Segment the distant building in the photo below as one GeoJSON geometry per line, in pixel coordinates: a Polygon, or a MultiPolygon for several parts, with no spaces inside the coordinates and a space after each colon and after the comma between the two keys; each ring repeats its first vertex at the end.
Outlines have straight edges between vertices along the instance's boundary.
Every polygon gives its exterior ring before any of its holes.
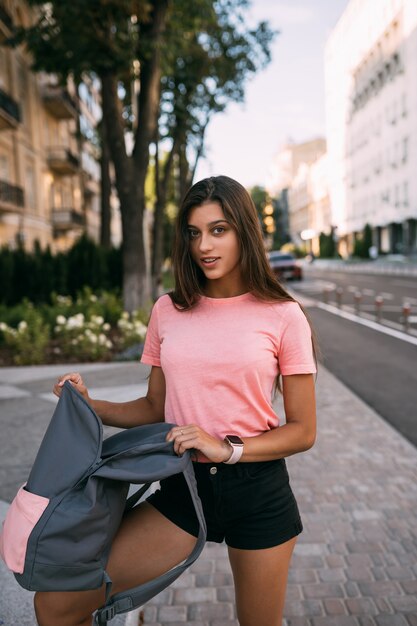
{"type": "Polygon", "coordinates": [[[326,116],[328,147],[330,198],[333,222],[336,226],[340,252],[345,256],[352,252],[355,239],[368,222],[372,227],[374,244],[381,253],[417,254],[417,248],[417,4],[416,0],[351,0],[327,41],[325,55],[326,95],[326,116]]]}
{"type": "MultiPolygon", "coordinates": [[[[15,246],[20,243],[30,250],[36,240],[44,247],[49,244],[53,250],[67,249],[84,231],[97,241],[100,227],[100,188],[99,147],[97,143],[96,127],[101,115],[98,90],[91,82],[82,83],[78,90],[70,80],[66,87],[59,86],[54,76],[43,74],[35,74],[30,70],[31,60],[22,48],[12,49],[1,45],[13,32],[15,26],[29,26],[33,18],[33,10],[22,0],[1,0],[0,5],[0,245],[15,246]]],[[[115,240],[120,239],[117,215],[114,221],[115,240]]]]}
{"type": "MultiPolygon", "coordinates": [[[[299,246],[306,244],[310,250],[313,246],[313,239],[318,239],[319,232],[314,230],[318,224],[322,224],[325,218],[320,218],[316,215],[322,203],[316,204],[312,192],[311,172],[313,167],[322,157],[326,150],[326,141],[322,137],[298,144],[286,144],[275,158],[273,175],[269,189],[271,196],[278,198],[278,205],[280,209],[280,219],[286,238],[299,246]]],[[[325,229],[330,231],[330,222],[325,229]]],[[[320,171],[323,175],[323,166],[320,171]]],[[[318,188],[316,182],[314,189],[318,188]]]]}

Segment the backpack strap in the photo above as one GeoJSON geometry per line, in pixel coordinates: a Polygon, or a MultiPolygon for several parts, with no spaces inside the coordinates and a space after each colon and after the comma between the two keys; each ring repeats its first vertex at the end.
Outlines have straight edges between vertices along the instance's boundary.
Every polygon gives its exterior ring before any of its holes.
{"type": "MultiPolygon", "coordinates": [[[[206,536],[206,524],[200,499],[197,490],[197,485],[191,460],[190,458],[183,471],[183,474],[188,486],[199,523],[199,532],[197,541],[191,553],[186,560],[158,577],[143,584],[120,593],[116,594],[101,608],[96,612],[95,619],[95,623],[99,626],[106,626],[108,620],[110,620],[118,614],[127,612],[142,605],[176,580],[199,556],[205,544],[206,536]]],[[[136,498],[137,494],[147,489],[142,488],[131,497],[136,498]]]]}

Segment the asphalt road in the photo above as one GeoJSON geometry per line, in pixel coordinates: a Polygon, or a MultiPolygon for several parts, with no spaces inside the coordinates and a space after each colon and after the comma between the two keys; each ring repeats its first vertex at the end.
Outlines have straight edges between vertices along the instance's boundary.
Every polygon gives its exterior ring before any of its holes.
{"type": "Polygon", "coordinates": [[[344,293],[352,294],[347,287],[360,285],[365,289],[383,290],[386,294],[391,293],[396,300],[417,294],[417,280],[410,278],[398,278],[382,276],[346,275],[340,273],[326,272],[324,276],[314,271],[314,277],[309,273],[300,285],[291,284],[291,288],[296,292],[309,298],[311,303],[307,308],[317,333],[324,365],[410,441],[417,446],[417,346],[329,312],[314,305],[314,300],[323,301],[322,283],[331,282],[344,287],[344,293]]]}

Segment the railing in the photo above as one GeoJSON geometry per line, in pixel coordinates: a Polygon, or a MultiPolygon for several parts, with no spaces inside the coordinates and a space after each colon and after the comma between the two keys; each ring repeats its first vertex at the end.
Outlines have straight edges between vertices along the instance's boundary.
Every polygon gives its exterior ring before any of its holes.
{"type": "Polygon", "coordinates": [[[80,213],[71,208],[64,208],[60,209],[52,209],[52,221],[53,227],[57,230],[62,229],[60,230],[70,229],[75,227],[79,227],[84,225],[84,216],[80,213]]]}
{"type": "Polygon", "coordinates": [[[0,88],[0,109],[7,113],[10,117],[14,118],[18,122],[22,121],[21,120],[20,107],[11,97],[0,88]]]}
{"type": "Polygon", "coordinates": [[[24,207],[24,190],[20,187],[12,185],[5,181],[0,180],[0,202],[4,202],[19,207],[24,207]]]}
{"type": "Polygon", "coordinates": [[[68,163],[75,168],[78,168],[80,164],[78,157],[71,152],[68,148],[62,147],[56,147],[54,148],[50,148],[48,152],[48,160],[51,162],[63,162],[68,163]]]}

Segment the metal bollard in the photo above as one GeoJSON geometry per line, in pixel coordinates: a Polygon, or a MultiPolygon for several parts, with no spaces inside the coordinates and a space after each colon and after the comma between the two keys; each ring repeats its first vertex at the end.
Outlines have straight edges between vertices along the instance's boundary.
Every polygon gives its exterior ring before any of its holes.
{"type": "Polygon", "coordinates": [[[337,306],[340,308],[342,304],[343,288],[339,287],[336,290],[336,294],[337,306]]]}
{"type": "Polygon", "coordinates": [[[354,295],[355,307],[355,311],[357,315],[360,315],[360,306],[362,298],[362,294],[360,291],[356,291],[354,295]]]}
{"type": "Polygon", "coordinates": [[[382,296],[376,296],[375,300],[376,316],[378,323],[381,323],[382,311],[384,300],[382,296]]]}
{"type": "Polygon", "coordinates": [[[408,334],[410,325],[409,321],[409,317],[411,312],[411,306],[408,302],[404,302],[402,308],[403,320],[404,329],[408,334]]]}

